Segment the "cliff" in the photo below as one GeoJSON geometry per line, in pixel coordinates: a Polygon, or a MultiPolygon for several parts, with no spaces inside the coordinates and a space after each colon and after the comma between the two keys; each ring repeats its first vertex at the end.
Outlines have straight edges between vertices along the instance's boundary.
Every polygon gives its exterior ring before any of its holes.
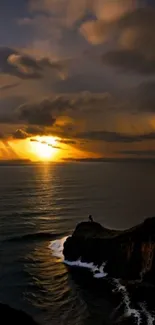
{"type": "Polygon", "coordinates": [[[85,222],[78,224],[71,237],[67,239],[64,245],[64,255],[66,264],[77,267],[79,266],[89,268],[93,274],[94,277],[103,277],[107,276],[113,278],[120,278],[124,280],[133,280],[144,281],[152,283],[155,283],[155,218],[151,218],[146,220],[141,224],[126,231],[117,231],[106,229],[99,224],[94,222],[85,222]]]}

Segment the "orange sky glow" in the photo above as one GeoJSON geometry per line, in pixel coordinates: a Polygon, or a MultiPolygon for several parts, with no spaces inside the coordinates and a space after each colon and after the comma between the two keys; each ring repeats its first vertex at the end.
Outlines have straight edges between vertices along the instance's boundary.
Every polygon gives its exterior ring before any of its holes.
{"type": "Polygon", "coordinates": [[[0,19],[3,25],[3,32],[0,36],[0,160],[30,159],[32,161],[55,161],[102,158],[138,158],[155,159],[155,40],[153,32],[155,28],[155,0],[77,0],[31,0],[27,1],[23,0],[6,0],[0,14],[0,19]],[[14,10],[7,4],[14,2],[14,10]]]}
{"type": "MultiPolygon", "coordinates": [[[[36,136],[36,137],[19,140],[11,140],[0,142],[0,161],[5,159],[9,160],[20,159],[28,159],[35,162],[36,161],[62,161],[66,159],[73,158],[77,159],[82,157],[83,158],[89,158],[90,154],[89,152],[86,152],[71,145],[60,143],[61,139],[51,136],[36,136]]],[[[98,157],[95,154],[94,157],[98,157]]]]}

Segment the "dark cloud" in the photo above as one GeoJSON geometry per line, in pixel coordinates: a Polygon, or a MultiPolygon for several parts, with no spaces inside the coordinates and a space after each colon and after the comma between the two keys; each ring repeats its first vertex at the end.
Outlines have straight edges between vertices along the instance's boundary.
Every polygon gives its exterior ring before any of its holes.
{"type": "Polygon", "coordinates": [[[145,126],[145,112],[154,112],[155,92],[155,83],[152,82],[150,87],[148,83],[142,85],[135,91],[134,96],[130,96],[130,106],[129,101],[125,102],[118,101],[107,93],[99,94],[94,94],[87,92],[76,94],[54,95],[49,99],[44,100],[40,102],[30,103],[18,106],[17,108],[10,111],[5,110],[2,116],[0,113],[0,123],[3,123],[19,125],[17,130],[14,135],[15,138],[21,138],[32,137],[38,135],[52,135],[62,138],[57,142],[68,145],[75,145],[77,140],[92,141],[103,141],[109,143],[131,143],[151,140],[155,140],[155,133],[148,130],[152,130],[148,121],[146,121],[146,129],[145,126]],[[128,131],[123,127],[121,132],[115,131],[117,123],[121,123],[125,120],[129,118],[129,124],[128,131]],[[138,114],[142,111],[144,116],[140,116],[142,120],[138,120],[138,114]],[[136,134],[133,134],[133,126],[136,134]],[[131,113],[136,111],[136,115],[131,113]],[[145,129],[145,132],[139,131],[145,129]]]}
{"type": "Polygon", "coordinates": [[[124,150],[117,152],[117,153],[125,155],[137,156],[138,157],[148,156],[152,157],[151,156],[155,157],[155,150],[124,150]]]}
{"type": "Polygon", "coordinates": [[[7,96],[9,97],[0,98],[0,124],[13,124],[17,123],[18,125],[18,119],[16,110],[22,103],[26,101],[26,100],[24,97],[20,96],[7,96]]]}
{"type": "Polygon", "coordinates": [[[111,161],[114,159],[110,159],[103,157],[93,158],[89,157],[91,158],[75,158],[71,157],[69,158],[64,158],[63,161],[70,162],[68,161],[79,162],[104,162],[111,161]]]}
{"type": "Polygon", "coordinates": [[[137,135],[133,135],[120,133],[107,131],[91,131],[89,132],[85,132],[77,134],[76,137],[80,139],[85,139],[95,141],[103,141],[113,143],[130,143],[139,142],[147,140],[155,140],[155,133],[149,133],[137,135]]]}
{"type": "Polygon", "coordinates": [[[64,68],[62,64],[63,63],[55,62],[51,62],[48,58],[38,59],[32,57],[19,52],[19,51],[9,48],[4,47],[0,47],[0,72],[4,74],[8,74],[19,77],[19,78],[24,79],[35,79],[42,78],[44,74],[45,70],[49,69],[54,70],[58,72],[60,75],[64,68]]]}
{"type": "Polygon", "coordinates": [[[19,106],[17,117],[19,121],[30,125],[45,126],[53,126],[56,120],[53,116],[52,114],[52,110],[51,103],[48,101],[46,101],[40,102],[42,103],[32,105],[26,104],[20,107],[19,106]]]}
{"type": "Polygon", "coordinates": [[[25,129],[25,132],[29,134],[30,136],[37,135],[45,135],[46,133],[46,131],[44,127],[40,128],[42,127],[35,126],[29,125],[31,126],[27,126],[25,129]]]}
{"type": "MultiPolygon", "coordinates": [[[[127,144],[145,141],[151,141],[155,140],[155,132],[140,134],[134,135],[136,134],[127,134],[115,132],[107,131],[90,131],[88,132],[83,132],[70,135],[68,133],[68,138],[64,139],[58,139],[57,142],[61,144],[71,145],[75,145],[77,144],[77,140],[82,140],[84,141],[83,145],[86,141],[101,141],[109,143],[125,143],[127,144]]],[[[28,134],[25,130],[19,129],[12,134],[13,138],[18,139],[25,139],[31,136],[32,136],[32,134],[28,134]]],[[[62,149],[62,148],[58,146],[54,146],[46,141],[47,140],[41,141],[35,138],[31,138],[29,142],[38,142],[42,144],[46,144],[52,147],[54,147],[58,149],[62,149]]],[[[57,132],[55,132],[55,135],[59,136],[63,136],[63,134],[57,134],[57,132]]],[[[48,135],[54,134],[54,132],[49,131],[48,135]]],[[[4,134],[0,134],[0,138],[4,138],[4,134]]],[[[44,133],[45,136],[48,133],[44,133]]]]}
{"type": "Polygon", "coordinates": [[[143,7],[145,8],[136,9],[122,17],[121,18],[118,23],[118,26],[120,30],[120,44],[124,47],[128,49],[134,50],[141,54],[145,57],[155,59],[155,40],[153,31],[155,28],[155,8],[151,7],[143,7]]]}
{"type": "MultiPolygon", "coordinates": [[[[114,49],[109,51],[103,55],[102,59],[103,63],[115,66],[120,68],[123,72],[129,71],[137,73],[146,74],[150,75],[155,73],[155,40],[153,31],[155,28],[155,9],[146,7],[145,8],[137,9],[130,12],[121,17],[114,24],[118,35],[117,38],[117,45],[114,49]]],[[[112,29],[112,34],[114,31],[112,29]]]]}
{"type": "Polygon", "coordinates": [[[149,82],[145,82],[139,85],[135,91],[134,90],[133,100],[133,104],[138,111],[143,112],[155,112],[155,81],[151,81],[149,82]]]}
{"type": "Polygon", "coordinates": [[[76,141],[75,140],[65,139],[62,139],[58,140],[58,142],[63,144],[70,145],[75,145],[76,143],[76,141]]]}
{"type": "Polygon", "coordinates": [[[48,146],[53,148],[58,149],[65,150],[59,146],[50,144],[48,144],[48,146]]]}
{"type": "Polygon", "coordinates": [[[51,99],[33,103],[26,103],[22,105],[21,104],[24,100],[24,98],[16,97],[9,97],[1,101],[2,110],[0,112],[0,123],[15,124],[23,124],[27,125],[28,130],[27,128],[26,132],[32,134],[38,135],[44,133],[44,127],[48,127],[53,126],[56,121],[55,115],[59,116],[63,112],[68,110],[66,109],[70,109],[75,106],[69,98],[64,96],[55,96],[51,99]]]}
{"type": "Polygon", "coordinates": [[[14,88],[18,86],[19,86],[20,83],[16,83],[12,84],[8,84],[1,86],[0,87],[0,91],[3,91],[14,88]]]}
{"type": "Polygon", "coordinates": [[[39,142],[40,144],[40,141],[36,139],[30,139],[30,142],[39,142]]]}
{"type": "Polygon", "coordinates": [[[49,143],[46,141],[41,141],[37,139],[32,139],[34,138],[30,139],[30,142],[34,142],[39,143],[45,145],[47,145],[52,148],[59,149],[64,149],[59,146],[55,145],[54,145],[50,143],[49,143]]]}
{"type": "Polygon", "coordinates": [[[155,73],[155,60],[151,60],[146,58],[138,52],[130,50],[125,50],[119,49],[121,50],[114,50],[107,53],[103,55],[102,59],[103,63],[112,65],[118,67],[119,67],[121,72],[135,72],[143,74],[149,74],[151,75],[155,73]]]}
{"type": "MultiPolygon", "coordinates": [[[[100,94],[92,94],[88,92],[76,94],[70,95],[54,95],[52,98],[43,100],[39,102],[28,103],[15,107],[15,103],[13,100],[13,106],[11,110],[4,110],[0,115],[0,123],[7,123],[26,124],[30,129],[26,130],[27,133],[34,134],[41,134],[45,132],[44,127],[50,127],[54,125],[58,117],[64,114],[69,117],[70,113],[76,114],[78,112],[85,112],[86,115],[92,112],[92,110],[97,112],[109,107],[112,103],[112,99],[110,95],[106,93],[100,94]]],[[[14,98],[10,97],[12,98],[6,100],[6,106],[12,104],[10,101],[14,98]]],[[[15,98],[16,102],[20,104],[21,99],[19,98],[15,98]]],[[[71,127],[70,123],[67,128],[71,127]]]]}
{"type": "MultiPolygon", "coordinates": [[[[42,127],[46,126],[49,127],[54,125],[57,119],[53,116],[58,116],[63,112],[68,110],[66,109],[71,109],[73,105],[69,98],[64,96],[54,96],[53,98],[44,100],[43,101],[30,104],[21,105],[16,111],[16,118],[18,122],[22,122],[27,124],[30,125],[42,127]]],[[[35,127],[36,128],[32,127],[34,128],[29,129],[30,133],[34,133],[35,135],[38,131],[40,135],[39,129],[35,127]]]]}
{"type": "Polygon", "coordinates": [[[25,138],[29,137],[28,132],[27,134],[24,130],[20,129],[17,129],[12,135],[14,139],[27,139],[25,138]]]}

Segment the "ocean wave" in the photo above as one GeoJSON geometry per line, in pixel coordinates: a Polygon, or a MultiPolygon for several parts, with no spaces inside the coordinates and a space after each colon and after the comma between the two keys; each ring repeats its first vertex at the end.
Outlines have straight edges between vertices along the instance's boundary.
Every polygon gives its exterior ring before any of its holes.
{"type": "Polygon", "coordinates": [[[53,234],[49,232],[39,232],[35,233],[30,233],[19,236],[17,236],[5,239],[5,241],[9,242],[13,242],[30,241],[38,241],[36,240],[42,241],[46,241],[54,239],[59,237],[62,236],[62,232],[61,234],[59,233],[55,233],[53,234]]]}

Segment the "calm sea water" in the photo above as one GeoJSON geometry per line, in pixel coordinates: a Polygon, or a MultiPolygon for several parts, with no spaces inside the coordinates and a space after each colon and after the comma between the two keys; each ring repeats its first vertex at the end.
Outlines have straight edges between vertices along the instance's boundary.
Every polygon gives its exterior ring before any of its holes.
{"type": "Polygon", "coordinates": [[[79,289],[71,279],[64,265],[53,256],[49,247],[51,241],[64,236],[70,234],[78,222],[87,220],[89,214],[93,215],[95,220],[110,228],[128,228],[140,222],[146,217],[155,215],[155,164],[151,163],[68,163],[64,164],[13,166],[0,166],[0,301],[16,308],[20,308],[29,313],[42,324],[62,325],[83,324],[102,324],[102,314],[100,309],[95,307],[94,300],[85,299],[80,293],[79,289]]]}

